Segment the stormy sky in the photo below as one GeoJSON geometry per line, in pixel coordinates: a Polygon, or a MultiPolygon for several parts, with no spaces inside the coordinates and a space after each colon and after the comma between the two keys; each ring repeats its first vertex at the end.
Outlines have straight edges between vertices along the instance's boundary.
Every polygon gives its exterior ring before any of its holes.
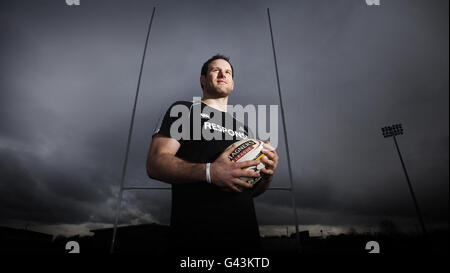
{"type": "MultiPolygon", "coordinates": [[[[94,228],[110,226],[113,222],[131,115],[148,24],[154,5],[156,10],[145,60],[125,182],[127,186],[168,187],[163,183],[149,179],[145,172],[145,161],[153,130],[160,115],[175,100],[188,100],[201,95],[199,76],[202,63],[217,52],[230,56],[235,70],[235,89],[229,100],[229,104],[280,105],[266,8],[270,8],[277,56],[300,230],[346,231],[351,227],[363,230],[377,227],[381,221],[390,220],[403,229],[418,230],[419,226],[405,177],[392,139],[382,138],[381,127],[397,123],[403,123],[405,133],[397,139],[428,229],[448,227],[449,201],[449,36],[448,0],[382,1],[380,6],[367,6],[364,0],[234,1],[207,1],[81,0],[79,6],[67,6],[64,0],[5,0],[0,3],[0,181],[0,224],[60,234],[82,233],[94,228]]],[[[168,223],[170,214],[170,190],[125,191],[120,224],[168,223]]],[[[294,224],[289,192],[269,191],[254,200],[262,232],[269,233],[294,224]]],[[[272,186],[285,187],[289,185],[286,150],[280,113],[278,150],[280,161],[272,186]]]]}

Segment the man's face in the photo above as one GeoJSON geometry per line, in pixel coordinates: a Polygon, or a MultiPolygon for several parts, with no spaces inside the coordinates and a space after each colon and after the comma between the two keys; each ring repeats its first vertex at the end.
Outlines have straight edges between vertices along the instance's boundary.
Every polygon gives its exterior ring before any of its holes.
{"type": "Polygon", "coordinates": [[[209,64],[208,70],[205,77],[203,74],[200,79],[200,80],[204,87],[204,90],[212,96],[217,97],[226,97],[230,95],[234,87],[234,83],[232,75],[232,69],[230,65],[226,60],[222,59],[216,59],[209,64]]]}

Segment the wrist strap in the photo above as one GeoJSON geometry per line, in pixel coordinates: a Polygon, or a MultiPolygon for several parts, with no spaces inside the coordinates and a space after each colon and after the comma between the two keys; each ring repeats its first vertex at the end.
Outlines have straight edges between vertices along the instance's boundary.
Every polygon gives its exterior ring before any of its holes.
{"type": "Polygon", "coordinates": [[[211,183],[210,170],[210,163],[206,163],[206,179],[207,183],[211,184],[212,182],[211,183]]]}

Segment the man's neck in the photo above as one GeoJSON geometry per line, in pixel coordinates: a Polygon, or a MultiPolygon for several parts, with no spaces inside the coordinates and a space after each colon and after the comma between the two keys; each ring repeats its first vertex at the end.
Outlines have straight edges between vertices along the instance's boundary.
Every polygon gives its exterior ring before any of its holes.
{"type": "Polygon", "coordinates": [[[201,101],[210,107],[223,112],[227,112],[227,107],[228,97],[220,98],[208,98],[204,96],[203,97],[201,100],[201,101]]]}

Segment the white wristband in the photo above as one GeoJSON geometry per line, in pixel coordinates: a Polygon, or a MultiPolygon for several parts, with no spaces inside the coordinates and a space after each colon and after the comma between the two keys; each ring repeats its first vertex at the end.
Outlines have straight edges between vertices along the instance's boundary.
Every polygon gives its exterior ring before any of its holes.
{"type": "Polygon", "coordinates": [[[206,179],[207,183],[211,184],[212,182],[211,183],[210,170],[210,163],[206,163],[206,179]]]}

